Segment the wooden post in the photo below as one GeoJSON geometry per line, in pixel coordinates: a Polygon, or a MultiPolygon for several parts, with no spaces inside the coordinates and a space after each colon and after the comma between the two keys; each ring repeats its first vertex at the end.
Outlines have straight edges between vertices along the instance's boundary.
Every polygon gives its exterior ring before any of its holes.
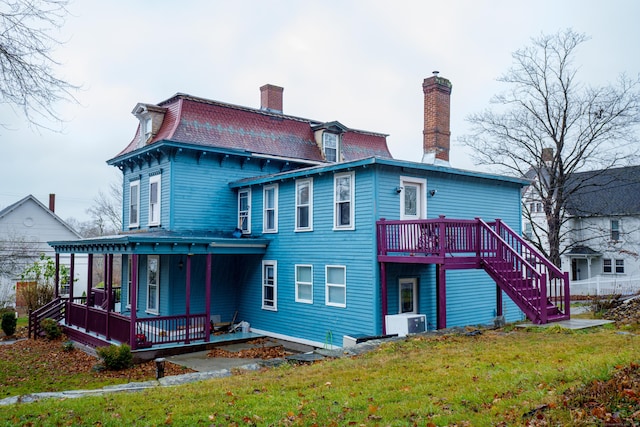
{"type": "Polygon", "coordinates": [[[497,307],[496,312],[496,316],[498,317],[503,315],[502,291],[500,287],[501,286],[496,285],[496,305],[497,307]]]}
{"type": "Polygon", "coordinates": [[[438,303],[437,314],[437,329],[442,329],[446,328],[446,271],[443,265],[439,264],[436,264],[436,294],[438,303]]]}
{"type": "Polygon", "coordinates": [[[563,276],[564,294],[564,314],[569,317],[570,317],[570,305],[571,304],[570,289],[569,272],[564,272],[563,276]]]}
{"type": "Polygon", "coordinates": [[[89,324],[89,317],[90,309],[89,311],[92,288],[93,268],[93,253],[88,254],[88,266],[87,273],[88,271],[87,283],[87,287],[85,305],[85,331],[88,332],[90,331],[89,324]]]}
{"type": "Polygon", "coordinates": [[[211,326],[211,288],[212,266],[212,254],[208,252],[206,259],[205,291],[205,312],[206,316],[205,323],[205,335],[204,342],[210,342],[211,326]]]}
{"type": "Polygon", "coordinates": [[[71,303],[73,303],[74,295],[74,288],[73,284],[74,280],[73,279],[75,275],[75,254],[71,252],[70,257],[70,262],[69,279],[68,277],[69,283],[69,296],[71,303]]]}
{"type": "Polygon", "coordinates": [[[130,320],[130,346],[132,350],[136,350],[137,346],[135,337],[136,333],[137,307],[137,290],[138,282],[137,284],[138,270],[138,254],[131,254],[129,262],[132,262],[131,272],[132,270],[131,286],[130,305],[131,303],[130,320]]]}
{"type": "Polygon", "coordinates": [[[381,309],[382,317],[382,334],[385,335],[386,333],[386,317],[388,313],[387,287],[386,262],[380,262],[380,271],[381,293],[381,299],[382,311],[381,309]]]}
{"type": "Polygon", "coordinates": [[[186,316],[185,335],[185,344],[190,344],[190,315],[191,281],[191,261],[192,255],[188,254],[186,260],[186,293],[185,312],[186,316]]]}
{"type": "Polygon", "coordinates": [[[54,294],[55,298],[59,298],[59,292],[60,270],[60,254],[56,252],[55,257],[55,270],[54,285],[55,289],[54,294]]]}
{"type": "Polygon", "coordinates": [[[111,252],[107,257],[107,271],[105,287],[106,295],[106,308],[105,331],[105,335],[107,340],[111,340],[110,329],[110,316],[112,300],[112,293],[113,271],[113,255],[111,252]]]}

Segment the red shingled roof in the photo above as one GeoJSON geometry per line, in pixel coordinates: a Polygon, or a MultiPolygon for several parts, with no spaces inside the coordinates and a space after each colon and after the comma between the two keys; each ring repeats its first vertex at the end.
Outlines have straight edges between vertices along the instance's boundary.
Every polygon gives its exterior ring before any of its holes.
{"type": "MultiPolygon", "coordinates": [[[[239,149],[254,153],[316,161],[323,161],[322,154],[314,139],[312,127],[321,122],[198,98],[183,94],[178,94],[158,105],[167,109],[162,125],[149,144],[164,140],[220,148],[239,149]]],[[[370,132],[348,129],[342,136],[342,154],[345,161],[355,160],[374,156],[391,158],[386,141],[386,135],[370,132]]],[[[135,136],[126,148],[115,157],[137,150],[140,129],[139,125],[135,136]]]]}

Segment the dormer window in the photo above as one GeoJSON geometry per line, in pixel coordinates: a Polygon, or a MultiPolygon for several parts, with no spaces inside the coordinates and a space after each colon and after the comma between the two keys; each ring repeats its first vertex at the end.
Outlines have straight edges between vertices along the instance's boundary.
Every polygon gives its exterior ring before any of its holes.
{"type": "Polygon", "coordinates": [[[339,139],[337,134],[331,133],[325,131],[323,134],[323,150],[325,157],[326,161],[331,162],[338,162],[338,139],[339,139]]]}
{"type": "Polygon", "coordinates": [[[147,142],[152,135],[152,121],[151,117],[146,117],[148,118],[143,119],[142,123],[143,129],[144,141],[147,142]]]}
{"type": "Polygon", "coordinates": [[[139,126],[140,130],[139,133],[138,148],[143,148],[158,131],[161,128],[164,117],[167,110],[166,108],[150,104],[137,104],[132,113],[139,121],[139,126]]]}

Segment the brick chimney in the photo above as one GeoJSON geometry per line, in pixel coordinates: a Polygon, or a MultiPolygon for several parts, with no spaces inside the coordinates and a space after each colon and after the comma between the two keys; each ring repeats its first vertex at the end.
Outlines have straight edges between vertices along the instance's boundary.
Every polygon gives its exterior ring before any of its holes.
{"type": "Polygon", "coordinates": [[[269,84],[260,87],[261,95],[261,110],[264,110],[273,112],[282,113],[283,111],[283,92],[284,88],[269,84]]]}
{"type": "Polygon", "coordinates": [[[452,85],[450,81],[444,78],[438,76],[439,71],[434,71],[432,76],[423,80],[424,103],[423,155],[423,163],[434,163],[438,161],[449,163],[450,139],[450,97],[452,89],[452,85]]]}
{"type": "Polygon", "coordinates": [[[54,193],[50,193],[49,196],[49,209],[50,211],[55,213],[55,195],[54,193]]]}

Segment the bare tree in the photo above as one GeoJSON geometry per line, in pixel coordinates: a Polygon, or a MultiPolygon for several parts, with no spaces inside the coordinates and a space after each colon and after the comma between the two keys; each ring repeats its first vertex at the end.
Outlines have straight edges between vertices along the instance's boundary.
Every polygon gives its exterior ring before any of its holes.
{"type": "Polygon", "coordinates": [[[107,193],[99,191],[98,195],[94,200],[94,204],[87,211],[92,217],[92,222],[91,235],[97,236],[116,233],[122,229],[122,183],[120,178],[120,182],[110,182],[107,193]]]}
{"type": "MultiPolygon", "coordinates": [[[[531,234],[539,237],[532,242],[555,264],[560,265],[562,225],[567,219],[564,207],[571,194],[583,187],[580,183],[569,183],[568,179],[573,173],[583,170],[604,170],[629,163],[635,156],[636,128],[640,121],[640,80],[620,75],[615,83],[599,87],[586,84],[578,80],[579,68],[573,63],[579,46],[588,40],[587,36],[569,29],[550,35],[543,35],[532,39],[532,45],[513,53],[513,66],[497,80],[508,85],[509,90],[494,97],[491,101],[500,111],[487,110],[467,117],[474,132],[460,139],[474,149],[477,164],[495,165],[513,175],[532,179],[534,189],[542,203],[546,228],[531,234]]],[[[525,204],[525,215],[531,214],[525,204]]]]}
{"type": "Polygon", "coordinates": [[[0,101],[20,110],[32,125],[45,128],[44,122],[50,120],[57,122],[62,121],[55,108],[59,101],[76,101],[72,93],[77,87],[56,76],[55,67],[60,65],[52,56],[53,49],[62,43],[54,33],[61,28],[68,14],[67,5],[69,0],[1,0],[0,8],[0,101]]]}

